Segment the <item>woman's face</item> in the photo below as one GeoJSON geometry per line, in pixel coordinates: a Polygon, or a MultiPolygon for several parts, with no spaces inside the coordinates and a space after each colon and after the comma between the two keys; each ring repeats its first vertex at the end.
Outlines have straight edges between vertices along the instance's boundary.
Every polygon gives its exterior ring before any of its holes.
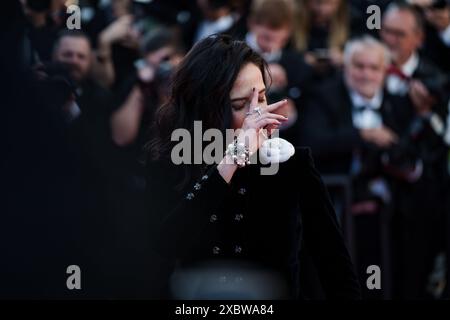
{"type": "Polygon", "coordinates": [[[266,95],[265,97],[266,89],[263,79],[263,76],[259,67],[252,63],[249,63],[243,66],[238,75],[231,91],[230,95],[232,110],[232,129],[238,129],[242,127],[247,112],[249,112],[250,104],[253,92],[253,88],[258,91],[259,95],[258,100],[258,106],[267,107],[266,95]]]}

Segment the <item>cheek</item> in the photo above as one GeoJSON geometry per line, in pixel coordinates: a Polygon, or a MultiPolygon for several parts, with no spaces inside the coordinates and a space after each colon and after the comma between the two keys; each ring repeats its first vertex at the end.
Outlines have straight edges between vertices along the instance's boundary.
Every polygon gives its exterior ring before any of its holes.
{"type": "Polygon", "coordinates": [[[384,73],[377,73],[376,78],[375,76],[375,81],[378,86],[382,86],[384,82],[384,73]]]}
{"type": "Polygon", "coordinates": [[[361,72],[356,69],[354,69],[350,71],[350,78],[353,79],[354,82],[357,82],[354,84],[358,84],[358,83],[362,78],[362,72],[361,72]]]}
{"type": "Polygon", "coordinates": [[[81,64],[83,69],[86,70],[88,70],[90,67],[90,62],[87,60],[83,60],[81,64]]]}
{"type": "Polygon", "coordinates": [[[232,129],[236,129],[241,128],[246,116],[246,113],[247,111],[245,107],[243,110],[235,111],[233,109],[232,114],[232,129]]]}
{"type": "Polygon", "coordinates": [[[257,39],[257,43],[260,48],[264,51],[267,51],[269,49],[270,45],[269,41],[268,41],[267,37],[263,36],[258,36],[257,39]]]}

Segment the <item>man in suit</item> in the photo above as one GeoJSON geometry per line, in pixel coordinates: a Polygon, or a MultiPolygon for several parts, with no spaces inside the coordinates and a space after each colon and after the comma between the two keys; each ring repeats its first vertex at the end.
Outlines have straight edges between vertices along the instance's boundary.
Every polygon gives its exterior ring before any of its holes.
{"type": "MultiPolygon", "coordinates": [[[[393,62],[388,71],[387,84],[387,88],[390,93],[409,96],[418,113],[425,113],[438,108],[443,99],[446,81],[446,77],[435,64],[423,57],[419,52],[419,48],[423,45],[425,37],[423,19],[419,12],[412,5],[396,3],[388,6],[383,18],[380,34],[382,40],[388,47],[391,53],[393,62]]],[[[438,116],[442,119],[442,114],[438,116]]]]}
{"type": "Polygon", "coordinates": [[[295,3],[290,0],[262,0],[252,4],[248,19],[248,32],[243,37],[247,44],[254,50],[263,56],[268,63],[271,77],[271,84],[268,93],[269,100],[276,101],[285,97],[289,98],[289,103],[278,112],[289,117],[289,121],[280,128],[280,132],[281,136],[286,138],[294,144],[298,143],[296,133],[298,129],[297,119],[299,102],[302,95],[311,79],[313,71],[311,67],[307,65],[302,54],[292,48],[289,42],[291,38],[294,26],[294,14],[295,3]]]}
{"type": "Polygon", "coordinates": [[[448,177],[447,164],[448,148],[444,139],[447,123],[448,109],[447,105],[446,78],[436,66],[418,53],[424,39],[424,26],[421,15],[409,4],[392,4],[386,10],[381,31],[381,37],[392,53],[393,61],[387,81],[387,87],[390,92],[402,95],[408,98],[414,110],[414,117],[411,128],[414,143],[412,148],[421,166],[421,173],[413,181],[406,179],[398,179],[395,184],[396,203],[395,207],[394,226],[397,247],[396,277],[399,281],[396,292],[399,297],[408,298],[425,297],[433,293],[434,289],[427,289],[429,283],[428,278],[433,268],[435,259],[444,248],[444,239],[447,232],[443,227],[446,216],[443,198],[448,197],[448,177]]]}
{"type": "Polygon", "coordinates": [[[90,288],[84,292],[92,296],[104,296],[111,293],[105,288],[108,284],[105,276],[108,269],[110,254],[113,250],[114,232],[113,218],[110,210],[111,202],[109,191],[115,179],[115,174],[114,170],[117,157],[112,143],[110,125],[111,106],[112,96],[110,92],[98,84],[91,76],[92,49],[89,39],[83,32],[75,30],[65,30],[60,33],[53,49],[53,62],[66,66],[74,83],[76,93],[71,102],[67,106],[70,125],[69,145],[71,149],[73,161],[77,163],[78,172],[78,191],[71,194],[70,198],[77,202],[79,207],[74,214],[79,223],[79,232],[73,239],[79,244],[81,260],[84,265],[86,284],[89,283],[90,288]]]}
{"type": "Polygon", "coordinates": [[[450,69],[450,61],[448,61],[448,57],[450,54],[450,0],[434,0],[430,2],[418,3],[426,21],[425,28],[425,35],[426,35],[423,48],[423,54],[433,61],[445,72],[449,75],[450,69]]]}
{"type": "MultiPolygon", "coordinates": [[[[378,41],[368,36],[348,42],[345,50],[344,59],[344,73],[341,77],[332,79],[320,87],[305,100],[301,123],[300,138],[303,143],[311,147],[319,168],[322,173],[348,175],[352,176],[353,194],[351,211],[355,221],[357,263],[361,279],[365,281],[366,269],[369,265],[380,265],[381,261],[379,232],[381,212],[388,206],[390,197],[389,187],[383,176],[383,167],[382,158],[396,148],[407,130],[411,109],[404,98],[392,96],[384,90],[385,75],[390,62],[389,51],[378,41]]],[[[379,297],[380,292],[365,290],[366,297],[379,297]]],[[[335,203],[340,199],[335,199],[335,203]]]]}
{"type": "Polygon", "coordinates": [[[398,140],[398,135],[406,129],[400,120],[408,117],[411,110],[404,106],[405,99],[390,94],[383,88],[386,72],[390,62],[389,54],[384,46],[375,39],[369,37],[365,37],[348,43],[344,64],[344,74],[330,80],[309,94],[306,98],[303,112],[300,138],[304,143],[312,146],[321,172],[346,174],[351,172],[352,158],[355,147],[368,146],[383,148],[387,148],[395,144],[398,140]]]}

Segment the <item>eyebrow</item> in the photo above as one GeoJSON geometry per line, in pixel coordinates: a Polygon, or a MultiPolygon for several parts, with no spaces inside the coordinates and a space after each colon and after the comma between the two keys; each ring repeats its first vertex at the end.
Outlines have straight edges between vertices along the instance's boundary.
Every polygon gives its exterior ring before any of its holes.
{"type": "MultiPolygon", "coordinates": [[[[231,99],[231,102],[233,102],[241,100],[246,100],[249,98],[247,97],[241,97],[239,98],[235,98],[231,99]]],[[[266,91],[266,88],[262,88],[264,89],[260,90],[258,94],[260,94],[266,91]]]]}

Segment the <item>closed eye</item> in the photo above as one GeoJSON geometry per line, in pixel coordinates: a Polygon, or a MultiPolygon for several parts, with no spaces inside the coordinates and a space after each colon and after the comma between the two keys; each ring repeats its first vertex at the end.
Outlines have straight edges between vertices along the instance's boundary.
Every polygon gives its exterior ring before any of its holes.
{"type": "MultiPolygon", "coordinates": [[[[249,102],[248,100],[246,101],[241,102],[243,103],[236,104],[232,104],[232,109],[235,111],[239,111],[245,108],[249,102]]],[[[266,100],[266,98],[264,94],[258,98],[258,102],[260,103],[264,103],[266,100]]]]}

